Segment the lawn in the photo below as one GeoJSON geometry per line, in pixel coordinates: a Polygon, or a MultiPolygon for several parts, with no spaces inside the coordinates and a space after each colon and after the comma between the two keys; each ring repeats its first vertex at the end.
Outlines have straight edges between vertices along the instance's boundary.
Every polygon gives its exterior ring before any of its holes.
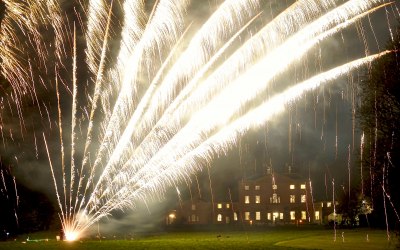
{"type": "Polygon", "coordinates": [[[79,249],[93,249],[97,250],[122,249],[230,249],[339,249],[360,249],[364,250],[373,249],[395,249],[399,242],[395,235],[391,235],[391,239],[388,242],[386,231],[366,230],[337,230],[337,238],[334,242],[334,231],[321,229],[305,230],[287,229],[267,230],[224,231],[194,232],[166,232],[149,235],[124,236],[107,238],[101,240],[97,239],[84,239],[74,242],[64,242],[56,241],[54,233],[48,233],[44,232],[35,234],[29,236],[29,241],[27,241],[27,236],[21,236],[14,241],[0,242],[0,249],[43,249],[47,250],[56,249],[66,249],[70,250],[79,249]],[[41,240],[49,238],[47,242],[41,240]]]}

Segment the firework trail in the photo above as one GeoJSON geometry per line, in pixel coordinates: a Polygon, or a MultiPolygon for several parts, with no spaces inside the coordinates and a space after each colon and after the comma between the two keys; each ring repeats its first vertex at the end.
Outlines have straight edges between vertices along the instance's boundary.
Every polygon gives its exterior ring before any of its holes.
{"type": "Polygon", "coordinates": [[[3,75],[12,85],[15,104],[26,94],[38,103],[39,112],[44,106],[51,125],[49,110],[36,97],[36,82],[49,89],[52,83],[56,85],[61,156],[61,163],[53,164],[51,149],[47,144],[45,132],[43,135],[60,211],[60,218],[68,239],[75,239],[94,223],[117,209],[125,209],[153,197],[163,196],[167,187],[190,181],[194,172],[208,166],[215,155],[224,154],[238,143],[239,138],[251,128],[260,127],[305,93],[331,81],[390,52],[385,52],[348,62],[298,83],[287,84],[287,89],[268,98],[263,93],[268,92],[275,78],[286,72],[322,41],[346,28],[372,12],[389,4],[386,0],[307,0],[296,1],[277,16],[262,26],[263,8],[260,0],[224,0],[202,25],[190,20],[186,14],[193,6],[190,0],[159,0],[149,7],[144,1],[78,1],[73,17],[62,14],[67,6],[61,1],[5,0],[6,14],[1,27],[0,54],[3,75]],[[62,120],[61,91],[69,93],[72,99],[71,126],[62,120]],[[88,74],[79,76],[80,58],[84,58],[84,67],[88,74]],[[47,37],[40,34],[43,29],[52,35],[52,42],[48,44],[47,37]],[[57,177],[55,169],[58,164],[61,168],[61,177],[57,177]],[[70,131],[69,142],[65,142],[65,131],[70,131]],[[64,154],[67,149],[70,153],[70,159],[64,154]],[[82,129],[81,123],[88,126],[82,129]],[[54,68],[48,68],[53,62],[54,68]]]}

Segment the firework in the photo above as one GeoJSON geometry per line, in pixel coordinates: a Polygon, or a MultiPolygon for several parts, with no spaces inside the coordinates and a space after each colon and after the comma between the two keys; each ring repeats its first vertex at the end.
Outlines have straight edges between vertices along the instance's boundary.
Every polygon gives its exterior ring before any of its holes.
{"type": "Polygon", "coordinates": [[[147,13],[144,1],[90,1],[86,4],[80,4],[73,17],[62,16],[64,4],[54,0],[45,2],[7,0],[5,23],[1,28],[1,56],[4,75],[9,81],[18,97],[30,94],[35,99],[35,82],[47,79],[55,84],[58,103],[58,123],[61,152],[61,178],[57,176],[45,135],[43,136],[60,209],[60,217],[67,239],[74,240],[92,225],[115,210],[134,206],[141,200],[163,195],[168,186],[174,186],[183,181],[189,182],[193,173],[209,165],[214,156],[224,153],[237,144],[238,139],[251,128],[260,126],[285,109],[285,105],[299,98],[305,93],[373,60],[390,52],[386,51],[349,62],[300,82],[291,84],[286,90],[269,98],[260,98],[269,88],[275,78],[284,72],[323,40],[341,31],[370,13],[390,3],[384,0],[351,0],[344,2],[336,0],[298,0],[263,26],[262,4],[257,0],[225,0],[198,29],[193,28],[197,23],[189,22],[186,14],[191,6],[190,0],[159,0],[147,13]],[[70,146],[66,146],[61,100],[62,86],[72,97],[72,107],[70,132],[70,146]],[[85,50],[85,66],[90,75],[82,79],[78,77],[78,60],[83,46],[85,50]],[[46,43],[46,38],[40,35],[40,28],[53,34],[53,47],[46,43]],[[86,96],[87,104],[81,104],[77,89],[94,92],[86,96]],[[119,38],[118,49],[111,49],[111,43],[119,38]],[[35,48],[33,56],[25,51],[25,46],[35,48]],[[78,42],[78,33],[85,39],[84,45],[78,42]],[[55,69],[48,69],[49,61],[54,62],[55,69]],[[70,150],[70,160],[65,157],[65,150],[70,150]],[[82,123],[87,123],[87,129],[78,129],[82,123]],[[32,64],[42,70],[33,71],[32,64]],[[259,27],[254,35],[247,35],[259,27]]]}

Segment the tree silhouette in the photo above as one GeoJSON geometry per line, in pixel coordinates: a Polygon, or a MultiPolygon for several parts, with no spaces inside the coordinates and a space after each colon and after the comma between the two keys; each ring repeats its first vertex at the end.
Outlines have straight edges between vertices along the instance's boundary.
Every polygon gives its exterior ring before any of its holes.
{"type": "Polygon", "coordinates": [[[365,135],[362,160],[363,176],[364,181],[362,186],[364,197],[372,200],[374,209],[371,215],[371,224],[377,226],[384,227],[388,224],[390,227],[394,227],[400,223],[398,212],[400,205],[400,186],[397,179],[400,174],[400,136],[399,132],[400,124],[400,41],[400,29],[398,29],[396,35],[387,45],[387,49],[392,50],[392,53],[374,62],[371,66],[367,78],[361,85],[361,107],[359,111],[358,116],[361,128],[365,135]]]}

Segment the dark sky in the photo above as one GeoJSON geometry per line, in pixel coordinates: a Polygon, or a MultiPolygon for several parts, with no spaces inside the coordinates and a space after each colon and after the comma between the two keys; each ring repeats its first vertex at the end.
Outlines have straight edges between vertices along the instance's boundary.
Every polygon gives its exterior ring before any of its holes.
{"type": "MultiPolygon", "coordinates": [[[[325,199],[324,177],[335,178],[340,183],[347,184],[348,160],[350,155],[352,173],[356,176],[360,141],[360,132],[357,127],[353,129],[351,108],[359,105],[351,102],[352,91],[349,86],[355,86],[360,78],[366,74],[365,70],[355,71],[351,77],[342,77],[326,87],[309,93],[302,99],[290,105],[289,110],[271,120],[266,126],[246,134],[235,148],[228,152],[226,156],[219,156],[212,162],[210,171],[213,190],[219,199],[228,199],[228,190],[235,190],[238,180],[244,177],[249,177],[262,174],[269,164],[277,171],[286,171],[286,166],[291,165],[295,171],[306,177],[310,176],[319,191],[318,198],[325,199]],[[336,136],[339,143],[335,146],[336,136]]],[[[15,105],[10,86],[2,80],[0,87],[0,121],[1,131],[0,160],[6,165],[10,166],[19,180],[33,189],[38,189],[53,197],[54,191],[41,132],[45,131],[51,150],[57,149],[59,144],[57,125],[57,110],[55,104],[54,84],[44,87],[37,84],[37,97],[42,109],[38,110],[37,103],[28,96],[21,101],[21,115],[15,105]]],[[[309,54],[311,55],[289,70],[287,74],[277,77],[276,82],[292,81],[296,77],[301,76],[302,67],[327,69],[334,65],[363,55],[366,48],[356,27],[352,26],[345,31],[325,41],[309,54]],[[322,59],[315,61],[320,48],[322,59]]],[[[365,30],[367,46],[372,53],[384,48],[386,41],[390,38],[387,17],[383,9],[363,20],[362,26],[365,30]]],[[[206,11],[213,6],[214,0],[205,5],[205,1],[193,1],[193,8],[198,17],[207,17],[206,11]]],[[[208,170],[204,169],[197,177],[205,193],[209,192],[208,170]]],[[[393,9],[397,14],[399,3],[387,8],[390,26],[393,32],[397,23],[393,17],[393,9]]],[[[282,9],[291,1],[271,1],[273,8],[282,9]]],[[[66,101],[61,105],[68,108],[70,104],[66,101]]],[[[176,199],[176,193],[172,192],[172,200],[176,199]]],[[[185,190],[186,184],[179,188],[185,190]]],[[[192,193],[198,192],[192,189],[192,193]]]]}

